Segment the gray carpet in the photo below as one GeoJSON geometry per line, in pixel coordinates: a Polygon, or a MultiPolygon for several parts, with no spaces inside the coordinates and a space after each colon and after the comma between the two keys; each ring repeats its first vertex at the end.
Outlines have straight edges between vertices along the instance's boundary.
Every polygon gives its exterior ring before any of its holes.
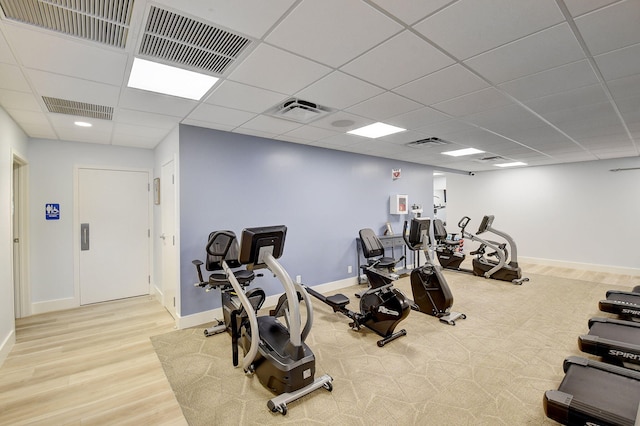
{"type": "MultiPolygon", "coordinates": [[[[598,311],[597,303],[613,285],[573,279],[527,274],[532,280],[521,286],[450,272],[444,273],[455,297],[454,310],[465,313],[468,319],[458,321],[456,326],[445,325],[430,316],[413,311],[401,325],[409,334],[381,348],[376,345],[379,336],[368,330],[354,331],[348,327],[348,319],[314,299],[315,323],[307,342],[316,355],[316,376],[329,373],[334,379],[333,393],[322,389],[290,404],[287,416],[271,413],[265,404],[273,395],[261,386],[257,378],[245,376],[240,368],[233,368],[231,358],[231,339],[226,333],[207,338],[203,336],[203,327],[174,331],[151,339],[165,372],[187,420],[192,425],[278,424],[387,425],[524,425],[556,424],[546,418],[541,404],[545,390],[557,388],[563,376],[562,361],[569,355],[587,356],[577,349],[577,336],[588,331],[587,320],[593,316],[609,316],[598,311]]],[[[410,282],[407,276],[395,284],[411,298],[410,282]]],[[[341,291],[357,303],[353,294],[364,288],[355,286],[341,291]]]]}

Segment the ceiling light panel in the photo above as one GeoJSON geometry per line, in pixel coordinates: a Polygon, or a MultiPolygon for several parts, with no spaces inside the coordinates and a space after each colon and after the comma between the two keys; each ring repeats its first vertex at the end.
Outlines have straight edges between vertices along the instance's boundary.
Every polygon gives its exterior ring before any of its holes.
{"type": "Polygon", "coordinates": [[[142,41],[139,50],[140,55],[175,63],[200,71],[221,75],[238,59],[250,44],[251,40],[245,37],[183,15],[152,6],[149,13],[142,41]]]}
{"type": "Polygon", "coordinates": [[[93,0],[89,1],[67,0],[0,0],[0,5],[7,19],[54,31],[75,37],[100,43],[119,48],[124,48],[129,29],[134,0],[93,0]]]}
{"type": "Polygon", "coordinates": [[[452,151],[442,152],[442,154],[456,157],[461,156],[471,155],[485,152],[474,148],[465,148],[467,149],[463,149],[452,151]]]}
{"type": "Polygon", "coordinates": [[[400,132],[405,131],[405,129],[379,122],[366,126],[347,132],[347,133],[370,138],[377,138],[389,135],[400,132]]]}

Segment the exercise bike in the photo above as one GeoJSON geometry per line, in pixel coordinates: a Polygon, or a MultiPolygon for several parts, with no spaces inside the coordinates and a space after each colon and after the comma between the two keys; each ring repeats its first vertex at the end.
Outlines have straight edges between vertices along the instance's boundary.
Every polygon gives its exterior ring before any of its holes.
{"type": "Polygon", "coordinates": [[[359,295],[360,312],[355,312],[345,307],[351,302],[347,296],[340,294],[325,296],[309,287],[305,286],[307,292],[331,307],[334,312],[338,312],[351,319],[350,327],[357,332],[363,326],[373,331],[383,338],[376,342],[379,347],[407,334],[405,329],[395,332],[396,326],[409,315],[411,309],[410,302],[401,291],[393,287],[393,281],[398,279],[398,275],[392,272],[394,266],[400,261],[384,256],[384,248],[372,229],[364,229],[359,232],[364,255],[368,260],[368,264],[361,266],[369,282],[369,288],[359,295]],[[379,256],[375,261],[371,258],[379,256]]]}
{"type": "Polygon", "coordinates": [[[235,353],[240,346],[243,350],[242,368],[247,373],[256,375],[262,385],[277,395],[266,403],[271,412],[279,412],[283,415],[287,415],[287,404],[321,388],[333,390],[331,375],[324,375],[315,379],[315,357],[312,351],[304,342],[310,332],[313,320],[313,309],[304,287],[292,281],[290,276],[277,260],[282,255],[286,233],[285,225],[243,229],[240,247],[239,263],[247,266],[248,270],[267,268],[276,276],[284,288],[285,294],[280,299],[275,311],[284,315],[286,325],[276,319],[276,315],[257,315],[251,302],[244,292],[242,286],[225,259],[229,250],[236,242],[235,234],[227,231],[220,231],[212,235],[211,254],[222,258],[221,265],[243,308],[242,314],[231,317],[232,342],[235,353]],[[303,328],[300,310],[300,301],[304,302],[306,309],[306,321],[303,328]]]}
{"type": "MultiPolygon", "coordinates": [[[[207,337],[227,331],[232,336],[231,326],[232,318],[239,315],[246,315],[238,297],[222,267],[222,260],[226,261],[228,267],[233,269],[233,273],[250,301],[256,313],[261,307],[266,299],[266,293],[260,288],[246,289],[256,277],[263,276],[245,269],[236,269],[242,266],[238,259],[238,244],[235,235],[232,231],[224,231],[233,236],[235,243],[231,244],[224,257],[213,254],[222,252],[220,247],[213,247],[218,243],[212,238],[217,232],[210,232],[206,249],[206,263],[199,260],[192,261],[196,268],[199,281],[193,285],[203,288],[207,292],[216,289],[220,290],[221,303],[223,314],[223,320],[214,319],[214,326],[205,329],[203,334],[207,337]],[[212,272],[205,282],[201,268],[204,263],[206,270],[212,272]]],[[[234,365],[237,365],[237,354],[234,354],[234,365]]],[[[240,320],[236,322],[236,328],[241,322],[240,320]]]]}
{"type": "Polygon", "coordinates": [[[412,305],[412,309],[438,318],[442,322],[454,326],[457,319],[467,319],[465,314],[451,311],[454,299],[446,280],[439,267],[435,265],[432,255],[430,232],[431,222],[430,218],[412,218],[408,234],[407,229],[408,222],[404,221],[403,237],[408,248],[415,252],[423,251],[427,257],[424,266],[415,267],[410,274],[412,292],[414,300],[412,305]]]}

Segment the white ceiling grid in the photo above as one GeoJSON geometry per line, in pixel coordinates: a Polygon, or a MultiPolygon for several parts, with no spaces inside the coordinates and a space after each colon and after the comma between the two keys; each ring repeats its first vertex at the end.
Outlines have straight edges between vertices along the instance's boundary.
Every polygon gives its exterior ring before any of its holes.
{"type": "MultiPolygon", "coordinates": [[[[417,0],[409,2],[390,0],[244,0],[240,3],[220,0],[96,0],[104,12],[126,10],[131,22],[118,22],[125,32],[125,46],[104,44],[100,30],[93,39],[23,23],[7,16],[9,0],[0,1],[0,104],[29,136],[152,149],[180,123],[425,164],[464,171],[494,170],[495,162],[480,159],[499,156],[506,161],[523,161],[532,166],[640,155],[640,0],[417,0]],[[134,57],[138,55],[151,9],[184,16],[184,21],[218,28],[249,40],[248,45],[227,69],[220,71],[218,83],[199,102],[128,88],[127,83],[134,57]],[[72,125],[78,116],[49,112],[42,97],[114,108],[111,120],[90,119],[95,126],[84,130],[72,125]],[[268,111],[288,98],[298,98],[330,108],[334,112],[305,124],[273,117],[268,111]],[[378,120],[409,130],[374,140],[345,133],[378,120]],[[450,158],[440,152],[470,146],[487,151],[469,158],[450,158]],[[435,136],[451,143],[444,145],[407,146],[410,142],[435,136]]],[[[84,22],[94,22],[101,14],[87,9],[88,2],[28,0],[29,7],[51,10],[56,4],[65,6],[62,15],[84,22]],[[73,11],[74,5],[86,8],[78,12],[73,11]]],[[[188,39],[199,32],[174,28],[185,45],[199,45],[203,40],[188,39]]],[[[159,61],[184,68],[189,65],[173,63],[168,55],[159,61]]]]}

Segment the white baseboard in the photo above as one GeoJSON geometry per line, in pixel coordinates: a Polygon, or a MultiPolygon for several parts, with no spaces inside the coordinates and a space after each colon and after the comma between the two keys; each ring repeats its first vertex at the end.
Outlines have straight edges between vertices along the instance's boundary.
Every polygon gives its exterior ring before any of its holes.
{"type": "Polygon", "coordinates": [[[550,259],[535,258],[529,257],[519,256],[517,260],[521,263],[530,263],[540,265],[559,267],[581,270],[610,273],[634,276],[640,276],[640,268],[635,268],[619,267],[615,266],[592,264],[576,262],[562,261],[550,259]]]}
{"type": "Polygon", "coordinates": [[[9,334],[5,338],[0,347],[0,367],[2,365],[9,354],[11,350],[15,344],[16,339],[15,338],[15,330],[11,330],[9,334]]]}
{"type": "MultiPolygon", "coordinates": [[[[211,310],[200,312],[185,316],[178,316],[176,323],[177,328],[181,329],[199,326],[212,322],[216,319],[222,319],[223,317],[222,308],[216,308],[211,310]]],[[[323,293],[337,290],[358,284],[357,277],[354,277],[328,283],[313,286],[314,290],[323,293]]],[[[281,294],[267,296],[263,307],[271,307],[276,305],[281,294]]]]}
{"type": "Polygon", "coordinates": [[[35,302],[31,304],[31,314],[34,315],[49,312],[69,309],[78,307],[80,306],[78,302],[75,298],[66,298],[60,299],[40,302],[35,302]]]}

